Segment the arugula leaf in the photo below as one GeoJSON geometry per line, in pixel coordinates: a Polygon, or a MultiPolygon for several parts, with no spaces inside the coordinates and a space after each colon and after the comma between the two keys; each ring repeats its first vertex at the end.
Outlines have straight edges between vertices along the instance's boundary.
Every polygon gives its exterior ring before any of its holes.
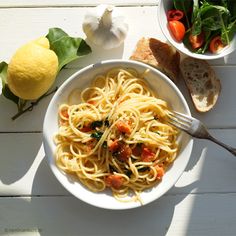
{"type": "Polygon", "coordinates": [[[185,34],[183,39],[183,43],[186,47],[187,48],[191,51],[194,52],[195,51],[192,47],[190,43],[189,37],[191,32],[191,29],[190,29],[188,30],[187,30],[185,34]]]}
{"type": "Polygon", "coordinates": [[[207,4],[203,4],[201,8],[202,8],[201,13],[202,26],[205,31],[212,31],[220,29],[224,30],[226,25],[230,18],[230,14],[229,10],[224,7],[220,6],[211,5],[207,4]]]}
{"type": "Polygon", "coordinates": [[[8,64],[4,61],[0,63],[0,76],[2,83],[2,94],[8,99],[12,101],[18,105],[20,99],[18,98],[20,97],[18,97],[12,93],[7,84],[7,72],[8,64]]]}
{"type": "Polygon", "coordinates": [[[222,30],[221,37],[222,41],[224,44],[228,44],[228,42],[230,42],[233,38],[236,32],[236,20],[232,22],[231,22],[223,32],[222,30]]]}
{"type": "Polygon", "coordinates": [[[75,38],[71,37],[61,29],[59,28],[50,28],[48,33],[46,37],[47,37],[50,43],[50,48],[57,54],[59,62],[59,67],[58,72],[68,63],[77,59],[80,57],[88,54],[91,53],[91,49],[89,45],[81,38],[75,38]]]}
{"type": "Polygon", "coordinates": [[[190,27],[190,23],[188,17],[190,10],[192,7],[192,0],[173,0],[174,5],[175,9],[183,11],[186,19],[186,22],[189,29],[190,27]]]}
{"type": "Polygon", "coordinates": [[[191,31],[192,35],[199,35],[202,31],[201,27],[202,29],[201,13],[200,13],[198,0],[193,0],[193,6],[192,21],[192,25],[193,23],[191,31]]]}
{"type": "Polygon", "coordinates": [[[236,19],[236,1],[234,0],[224,0],[226,1],[227,9],[229,9],[231,16],[232,20],[231,18],[232,21],[236,19]]]}

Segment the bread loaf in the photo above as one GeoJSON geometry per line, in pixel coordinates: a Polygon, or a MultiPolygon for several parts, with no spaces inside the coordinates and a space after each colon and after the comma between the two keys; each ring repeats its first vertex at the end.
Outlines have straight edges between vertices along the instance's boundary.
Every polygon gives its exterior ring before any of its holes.
{"type": "Polygon", "coordinates": [[[179,74],[180,55],[173,47],[168,44],[154,38],[143,38],[138,41],[138,42],[135,50],[131,56],[130,59],[140,61],[148,64],[157,68],[169,77],[169,78],[175,82],[177,82],[179,74]]]}
{"type": "Polygon", "coordinates": [[[195,107],[199,112],[206,112],[213,108],[216,103],[220,93],[221,89],[221,84],[214,71],[206,61],[198,59],[188,57],[184,58],[180,64],[180,68],[182,76],[185,82],[190,94],[195,107]]]}

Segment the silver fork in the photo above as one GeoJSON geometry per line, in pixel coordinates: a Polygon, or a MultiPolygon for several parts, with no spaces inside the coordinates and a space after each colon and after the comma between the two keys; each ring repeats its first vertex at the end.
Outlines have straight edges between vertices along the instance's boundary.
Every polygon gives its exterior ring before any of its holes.
{"type": "Polygon", "coordinates": [[[209,133],[207,129],[201,121],[197,120],[197,119],[186,115],[175,111],[172,111],[168,113],[169,115],[169,120],[168,122],[177,128],[182,130],[194,137],[201,139],[207,139],[212,141],[221,146],[230,152],[235,156],[236,156],[236,148],[231,147],[216,139],[212,136],[209,133]]]}

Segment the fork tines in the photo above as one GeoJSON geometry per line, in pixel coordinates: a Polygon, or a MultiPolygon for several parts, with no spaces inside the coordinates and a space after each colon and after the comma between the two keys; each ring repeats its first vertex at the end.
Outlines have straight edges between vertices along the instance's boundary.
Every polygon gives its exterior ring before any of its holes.
{"type": "Polygon", "coordinates": [[[168,122],[174,126],[185,131],[189,130],[190,126],[191,128],[192,121],[191,117],[190,117],[186,115],[175,111],[172,111],[168,113],[169,117],[169,121],[168,122]]]}

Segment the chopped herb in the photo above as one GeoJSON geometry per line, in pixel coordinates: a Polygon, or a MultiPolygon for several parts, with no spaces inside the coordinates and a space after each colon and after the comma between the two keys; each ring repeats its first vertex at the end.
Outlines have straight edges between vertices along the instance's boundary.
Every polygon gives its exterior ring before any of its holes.
{"type": "Polygon", "coordinates": [[[96,139],[99,140],[100,140],[101,136],[102,138],[103,132],[98,131],[96,132],[91,134],[91,137],[96,139]]]}
{"type": "Polygon", "coordinates": [[[104,123],[106,127],[109,127],[110,123],[109,125],[109,121],[108,118],[106,118],[104,123]]]}
{"type": "Polygon", "coordinates": [[[140,172],[144,172],[150,169],[147,165],[146,167],[143,167],[137,170],[140,172]]]}
{"type": "Polygon", "coordinates": [[[108,141],[104,141],[102,146],[103,148],[107,148],[108,147],[107,142],[108,141]]]}
{"type": "Polygon", "coordinates": [[[118,156],[119,158],[120,152],[121,151],[114,151],[112,154],[112,156],[117,158],[118,156]]]}
{"type": "Polygon", "coordinates": [[[131,177],[132,173],[132,171],[130,170],[126,170],[124,171],[125,175],[128,175],[126,176],[131,177]]]}
{"type": "Polygon", "coordinates": [[[103,121],[95,121],[90,124],[92,125],[90,125],[93,130],[98,127],[102,127],[103,123],[103,121]]]}
{"type": "Polygon", "coordinates": [[[110,171],[108,172],[112,173],[116,172],[116,168],[113,166],[109,165],[109,169],[110,171]]]}

